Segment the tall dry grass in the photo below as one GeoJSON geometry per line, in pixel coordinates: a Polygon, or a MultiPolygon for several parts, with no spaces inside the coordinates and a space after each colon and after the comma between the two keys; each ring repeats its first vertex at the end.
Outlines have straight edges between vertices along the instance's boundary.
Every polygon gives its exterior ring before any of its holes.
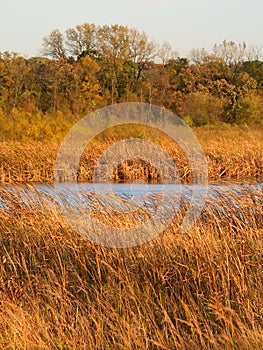
{"type": "Polygon", "coordinates": [[[214,180],[227,179],[234,179],[263,178],[263,131],[262,127],[254,128],[254,129],[235,127],[226,127],[221,129],[215,128],[200,128],[195,129],[195,133],[207,157],[209,173],[209,177],[214,180]]]}
{"type": "Polygon", "coordinates": [[[184,210],[177,214],[174,221],[161,236],[143,246],[121,250],[96,246],[75,233],[67,224],[55,206],[40,198],[38,203],[21,201],[21,193],[10,193],[2,189],[1,196],[6,208],[0,212],[0,349],[179,349],[199,349],[262,349],[263,339],[263,231],[262,190],[254,191],[253,195],[248,191],[243,191],[242,196],[229,193],[222,194],[207,205],[198,222],[186,235],[178,233],[179,223],[184,215],[184,210]],[[229,205],[229,196],[237,203],[235,207],[229,205]]]}
{"type": "MultiPolygon", "coordinates": [[[[195,129],[194,131],[203,149],[207,159],[208,164],[209,178],[212,181],[225,180],[233,180],[263,177],[263,129],[242,129],[238,127],[225,128],[227,129],[205,128],[195,129]]],[[[54,164],[59,145],[58,143],[52,143],[31,142],[27,143],[15,142],[2,142],[0,146],[0,183],[23,183],[44,182],[49,183],[53,182],[53,172],[54,164]]],[[[78,173],[78,181],[91,181],[93,178],[93,169],[101,153],[118,140],[116,134],[108,132],[107,137],[99,137],[89,145],[82,156],[78,173]]],[[[119,165],[112,176],[112,181],[128,181],[140,178],[146,180],[159,181],[159,175],[155,168],[144,162],[138,160],[128,160],[119,165]]],[[[170,140],[151,133],[147,134],[146,129],[141,136],[135,129],[134,137],[142,137],[151,140],[165,149],[170,156],[175,160],[181,180],[185,182],[191,181],[191,166],[182,151],[170,140]]]]}

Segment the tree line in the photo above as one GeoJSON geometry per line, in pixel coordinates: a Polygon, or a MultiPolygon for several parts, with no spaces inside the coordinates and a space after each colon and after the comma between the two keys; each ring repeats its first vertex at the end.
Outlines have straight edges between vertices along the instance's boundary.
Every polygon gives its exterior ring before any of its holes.
{"type": "Polygon", "coordinates": [[[168,108],[194,126],[222,123],[239,124],[249,124],[262,123],[263,105],[263,62],[260,55],[260,51],[243,43],[236,43],[232,41],[224,41],[219,44],[215,44],[211,52],[201,49],[193,49],[188,57],[180,57],[167,42],[160,47],[143,32],[121,25],[108,25],[98,26],[92,23],[86,23],[68,29],[63,33],[56,29],[43,39],[42,56],[26,58],[16,53],[6,52],[0,53],[0,122],[2,137],[14,134],[13,137],[18,137],[23,130],[37,139],[43,137],[54,137],[65,131],[71,124],[84,115],[98,108],[114,103],[130,101],[138,101],[151,103],[168,108]]]}

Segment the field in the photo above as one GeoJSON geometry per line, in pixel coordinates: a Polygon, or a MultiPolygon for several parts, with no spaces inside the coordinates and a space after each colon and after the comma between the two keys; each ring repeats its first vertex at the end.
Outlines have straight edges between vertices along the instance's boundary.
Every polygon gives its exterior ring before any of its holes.
{"type": "Polygon", "coordinates": [[[174,221],[160,237],[141,247],[117,250],[93,245],[73,231],[66,223],[57,210],[43,203],[37,207],[23,204],[16,195],[3,191],[2,197],[7,209],[0,212],[1,266],[0,289],[0,349],[197,349],[262,349],[263,339],[263,296],[262,285],[263,244],[262,191],[252,195],[248,192],[237,198],[238,208],[231,208],[227,199],[223,196],[207,206],[197,224],[186,235],[178,232],[178,223],[184,214],[184,209],[176,216],[174,221]],[[217,210],[219,202],[223,210],[217,210]]]}
{"type": "MultiPolygon", "coordinates": [[[[205,153],[208,164],[209,178],[212,181],[225,180],[247,180],[263,177],[263,140],[262,136],[263,132],[262,128],[250,128],[246,129],[238,127],[228,127],[219,129],[211,127],[209,128],[202,128],[194,130],[196,136],[205,153]]],[[[1,142],[0,155],[0,182],[8,184],[11,183],[34,183],[38,182],[53,183],[53,169],[56,156],[60,143],[52,142],[45,143],[41,142],[10,142],[1,142]]],[[[90,144],[86,149],[81,159],[80,167],[78,176],[80,181],[88,181],[92,180],[94,165],[100,153],[117,140],[117,136],[112,135],[105,138],[102,137],[90,144]]],[[[137,169],[137,177],[147,180],[157,180],[157,175],[156,170],[150,168],[144,164],[139,164],[135,161],[130,163],[123,163],[119,169],[113,174],[112,181],[119,181],[120,179],[129,180],[134,179],[134,169],[137,169]]],[[[179,171],[181,180],[187,182],[191,179],[191,167],[180,151],[175,145],[166,140],[156,137],[153,142],[162,146],[175,161],[179,171]]],[[[143,137],[147,138],[147,133],[143,137]]]]}
{"type": "MultiPolygon", "coordinates": [[[[189,205],[183,201],[172,223],[159,237],[146,244],[133,248],[120,249],[97,246],[77,234],[67,223],[54,203],[47,203],[43,197],[39,199],[39,203],[23,203],[19,192],[1,188],[1,199],[5,210],[0,209],[0,349],[64,349],[128,349],[170,350],[263,349],[263,224],[262,187],[252,192],[243,190],[242,194],[221,194],[207,204],[198,221],[187,233],[180,233],[179,227],[189,205]],[[236,206],[228,205],[230,195],[236,206]]],[[[232,127],[224,129],[196,129],[195,133],[207,157],[210,180],[247,181],[262,177],[262,160],[263,153],[261,129],[244,129],[232,127]]],[[[3,184],[45,182],[51,183],[53,179],[52,169],[59,144],[2,142],[0,154],[0,177],[3,184]]],[[[98,146],[89,148],[81,161],[80,180],[92,179],[91,169],[98,155],[112,141],[96,140],[98,146]]],[[[180,160],[180,173],[186,182],[192,178],[188,163],[179,157],[177,152],[165,142],[165,146],[174,158],[180,160]]],[[[128,224],[126,212],[113,219],[95,209],[94,215],[109,225],[128,224]]],[[[118,181],[121,171],[123,177],[128,179],[136,164],[131,162],[116,170],[113,180],[118,181]]],[[[142,164],[139,176],[145,175],[145,168],[142,164]]]]}

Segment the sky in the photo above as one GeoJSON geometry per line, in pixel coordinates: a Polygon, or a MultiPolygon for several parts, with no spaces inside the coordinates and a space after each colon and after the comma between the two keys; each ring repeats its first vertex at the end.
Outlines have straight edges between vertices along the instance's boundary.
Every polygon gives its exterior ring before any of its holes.
{"type": "Polygon", "coordinates": [[[0,52],[7,51],[17,52],[27,57],[41,55],[42,38],[47,35],[54,29],[58,29],[63,32],[67,29],[86,22],[99,25],[108,24],[122,24],[131,27],[135,27],[141,31],[145,31],[149,38],[160,44],[166,41],[170,43],[174,49],[179,52],[181,57],[188,55],[192,49],[204,48],[210,50],[213,44],[232,40],[238,43],[245,42],[250,45],[263,48],[263,0],[133,0],[47,0],[43,1],[31,0],[0,0],[1,9],[0,16],[0,52]]]}

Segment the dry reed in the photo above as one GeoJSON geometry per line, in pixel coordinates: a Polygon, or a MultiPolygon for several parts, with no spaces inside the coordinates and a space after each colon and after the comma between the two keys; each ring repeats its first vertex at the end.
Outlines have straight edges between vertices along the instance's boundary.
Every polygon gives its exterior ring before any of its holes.
{"type": "MultiPolygon", "coordinates": [[[[263,275],[262,271],[263,257],[263,232],[262,191],[259,187],[253,194],[244,190],[242,196],[226,192],[208,203],[196,225],[186,234],[178,234],[178,225],[184,214],[184,210],[178,213],[170,227],[154,241],[139,247],[121,250],[96,246],[75,233],[67,224],[54,204],[47,204],[45,200],[40,198],[38,203],[21,201],[21,194],[2,189],[1,197],[6,209],[0,211],[0,349],[7,349],[162,349],[239,349],[262,349],[263,339],[263,275]],[[236,206],[229,206],[229,196],[235,201],[236,206]]],[[[125,220],[119,216],[116,220],[125,220]]]]}
{"type": "MultiPolygon", "coordinates": [[[[194,130],[207,158],[209,175],[210,181],[227,180],[240,180],[263,177],[263,133],[262,129],[253,129],[243,130],[237,127],[233,127],[225,130],[211,129],[198,129],[194,130]]],[[[58,143],[49,143],[31,142],[27,143],[13,142],[2,142],[0,150],[0,183],[36,183],[38,182],[53,183],[53,172],[54,164],[59,145],[58,143]]],[[[156,169],[145,162],[135,159],[131,159],[119,165],[112,175],[112,181],[116,182],[121,181],[131,181],[135,179],[142,179],[146,181],[152,181],[159,182],[161,176],[156,169]]],[[[95,164],[102,152],[117,141],[115,135],[105,138],[101,137],[92,142],[87,148],[82,156],[78,172],[78,181],[92,181],[93,177],[93,171],[95,164]]],[[[153,141],[164,148],[170,156],[174,159],[182,182],[187,182],[191,181],[191,166],[185,156],[176,145],[169,140],[154,135],[153,141]]],[[[147,132],[145,131],[143,136],[147,138],[147,132]]]]}

